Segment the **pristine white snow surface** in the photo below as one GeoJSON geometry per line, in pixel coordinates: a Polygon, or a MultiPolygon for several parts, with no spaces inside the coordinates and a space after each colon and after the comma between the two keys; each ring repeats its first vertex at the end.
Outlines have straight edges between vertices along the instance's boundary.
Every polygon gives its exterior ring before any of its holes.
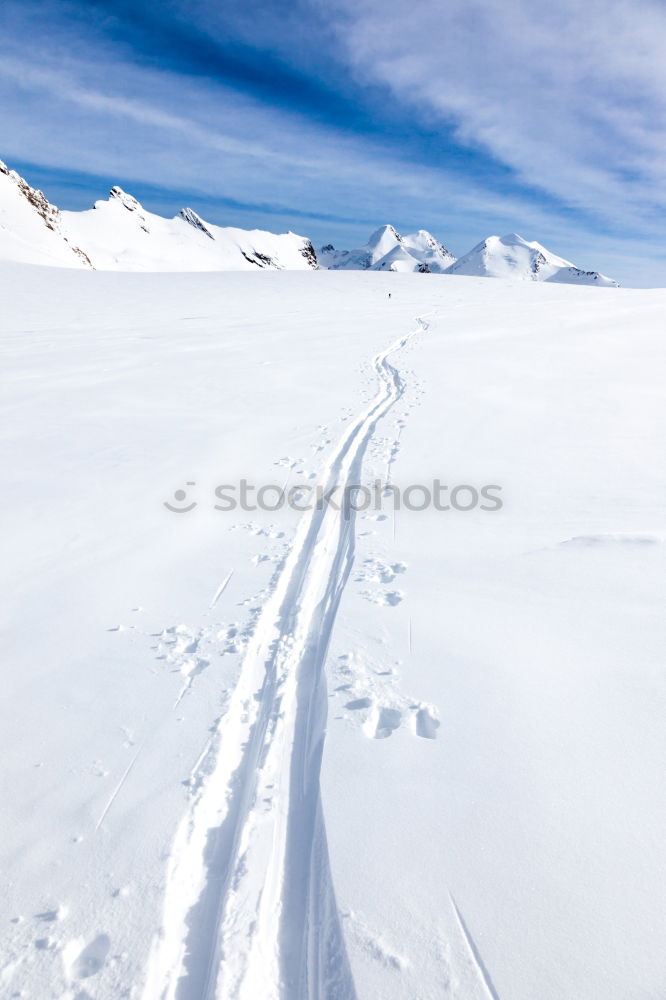
{"type": "Polygon", "coordinates": [[[539,283],[387,273],[122,274],[1,264],[2,410],[3,636],[0,995],[48,1000],[622,1000],[666,995],[663,847],[666,818],[664,699],[664,291],[596,290],[539,283]],[[358,484],[388,477],[393,485],[501,485],[502,510],[383,511],[223,511],[214,490],[224,484],[358,484]]]}

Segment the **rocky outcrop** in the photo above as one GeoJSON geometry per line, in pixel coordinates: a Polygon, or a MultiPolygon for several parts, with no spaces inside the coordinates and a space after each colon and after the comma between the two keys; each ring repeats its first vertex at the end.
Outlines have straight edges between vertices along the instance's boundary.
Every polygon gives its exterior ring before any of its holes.
{"type": "Polygon", "coordinates": [[[179,215],[182,219],[194,228],[202,232],[211,239],[215,238],[198,214],[191,209],[186,207],[180,210],[179,215]]]}

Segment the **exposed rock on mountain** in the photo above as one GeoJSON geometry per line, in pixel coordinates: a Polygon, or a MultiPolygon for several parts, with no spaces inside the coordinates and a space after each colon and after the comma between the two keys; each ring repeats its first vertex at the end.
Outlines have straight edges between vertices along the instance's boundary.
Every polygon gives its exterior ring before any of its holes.
{"type": "Polygon", "coordinates": [[[41,191],[32,187],[17,173],[0,161],[0,259],[67,267],[93,267],[88,255],[62,232],[62,215],[58,208],[50,203],[41,191]]]}

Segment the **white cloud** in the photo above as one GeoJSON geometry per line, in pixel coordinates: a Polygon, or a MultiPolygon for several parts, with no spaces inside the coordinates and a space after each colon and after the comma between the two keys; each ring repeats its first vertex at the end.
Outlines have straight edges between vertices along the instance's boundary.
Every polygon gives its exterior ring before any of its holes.
{"type": "Polygon", "coordinates": [[[589,0],[583,5],[575,0],[561,0],[556,4],[539,4],[529,0],[470,0],[456,5],[438,0],[419,0],[417,7],[398,0],[334,0],[339,39],[360,79],[388,86],[400,102],[409,104],[424,121],[449,123],[462,143],[482,148],[513,170],[521,181],[571,205],[615,222],[620,214],[630,223],[651,228],[654,206],[666,206],[666,6],[651,0],[589,0]]]}
{"type": "Polygon", "coordinates": [[[222,195],[252,202],[270,200],[328,214],[364,214],[382,221],[393,212],[462,215],[481,218],[499,210],[508,218],[523,212],[520,201],[485,191],[445,167],[411,164],[377,140],[369,140],[328,127],[281,108],[271,107],[219,84],[166,71],[116,62],[104,64],[105,89],[98,89],[99,65],[80,58],[62,60],[50,65],[47,57],[29,65],[10,55],[0,63],[0,90],[6,121],[5,156],[31,160],[37,147],[41,164],[108,175],[115,172],[159,185],[188,188],[210,195],[222,195]]]}

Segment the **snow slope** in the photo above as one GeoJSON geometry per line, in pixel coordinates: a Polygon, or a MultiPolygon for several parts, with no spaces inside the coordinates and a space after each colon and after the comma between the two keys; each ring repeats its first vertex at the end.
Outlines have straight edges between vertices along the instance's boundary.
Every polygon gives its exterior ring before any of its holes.
{"type": "Polygon", "coordinates": [[[552,253],[535,241],[530,243],[514,233],[502,237],[490,236],[450,266],[448,274],[489,277],[519,280],[546,281],[564,283],[618,287],[616,281],[597,272],[581,270],[570,262],[552,253]]]}
{"type": "Polygon", "coordinates": [[[163,1000],[371,1000],[606,999],[661,995],[666,978],[665,919],[658,876],[666,818],[662,600],[664,561],[663,291],[602,291],[545,284],[363,273],[131,274],[91,273],[0,265],[3,355],[1,515],[7,530],[2,566],[3,670],[0,865],[3,874],[0,984],[7,996],[163,1000]],[[388,476],[393,484],[501,484],[503,509],[363,511],[217,510],[216,486],[247,481],[280,486],[364,482],[388,476]]]}
{"type": "Polygon", "coordinates": [[[108,200],[97,201],[93,209],[81,212],[61,211],[49,203],[42,193],[32,188],[17,174],[0,162],[0,259],[29,263],[128,271],[178,271],[255,270],[259,268],[304,270],[317,268],[316,255],[309,240],[292,233],[277,235],[259,230],[251,231],[219,227],[205,222],[191,209],[185,208],[173,219],[166,219],[145,210],[135,198],[116,186],[111,189],[108,200]]]}

